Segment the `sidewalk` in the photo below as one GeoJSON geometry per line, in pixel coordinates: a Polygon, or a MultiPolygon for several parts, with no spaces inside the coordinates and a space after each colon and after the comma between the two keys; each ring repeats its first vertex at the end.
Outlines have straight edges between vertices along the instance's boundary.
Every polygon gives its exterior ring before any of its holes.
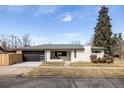
{"type": "Polygon", "coordinates": [[[3,76],[17,76],[29,71],[33,69],[33,67],[15,67],[9,66],[11,67],[8,66],[6,67],[0,67],[0,77],[3,76]]]}

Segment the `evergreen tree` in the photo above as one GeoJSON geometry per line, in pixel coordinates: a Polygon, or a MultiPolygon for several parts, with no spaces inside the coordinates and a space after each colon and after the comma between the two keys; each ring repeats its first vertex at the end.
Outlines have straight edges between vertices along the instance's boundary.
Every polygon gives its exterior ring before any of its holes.
{"type": "Polygon", "coordinates": [[[117,53],[118,49],[118,42],[119,38],[117,33],[114,33],[111,39],[112,39],[111,46],[112,53],[113,55],[117,53]]]}
{"type": "Polygon", "coordinates": [[[93,42],[93,46],[99,47],[103,47],[107,49],[106,50],[105,53],[111,55],[112,54],[111,49],[111,38],[112,34],[111,27],[112,27],[110,21],[111,20],[108,14],[108,10],[109,11],[107,7],[103,6],[102,6],[100,11],[99,12],[98,21],[95,28],[95,32],[93,42]]]}
{"type": "Polygon", "coordinates": [[[112,42],[111,47],[113,55],[114,54],[118,54],[120,58],[121,58],[121,57],[123,54],[123,47],[124,47],[123,43],[124,45],[122,35],[121,33],[114,33],[112,37],[112,42]]]}

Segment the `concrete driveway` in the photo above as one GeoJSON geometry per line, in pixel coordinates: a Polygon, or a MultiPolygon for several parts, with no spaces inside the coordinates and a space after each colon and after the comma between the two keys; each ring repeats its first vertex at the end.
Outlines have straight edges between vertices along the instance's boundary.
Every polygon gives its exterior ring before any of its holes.
{"type": "Polygon", "coordinates": [[[17,76],[32,70],[34,68],[35,68],[43,63],[44,62],[23,62],[9,66],[0,66],[0,77],[7,76],[17,76]]]}
{"type": "Polygon", "coordinates": [[[124,78],[90,78],[86,77],[82,78],[76,78],[54,77],[30,77],[26,78],[22,77],[14,77],[8,78],[10,77],[3,77],[5,78],[0,78],[0,87],[5,88],[124,88],[124,78]]]}
{"type": "Polygon", "coordinates": [[[13,67],[26,67],[24,66],[29,67],[36,67],[42,64],[44,62],[40,62],[36,61],[37,62],[33,61],[31,62],[23,62],[12,65],[10,66],[13,67]]]}

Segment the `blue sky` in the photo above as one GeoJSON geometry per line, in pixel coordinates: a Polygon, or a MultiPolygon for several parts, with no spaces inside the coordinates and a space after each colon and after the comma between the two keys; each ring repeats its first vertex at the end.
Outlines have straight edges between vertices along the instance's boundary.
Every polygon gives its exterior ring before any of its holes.
{"type": "MultiPolygon", "coordinates": [[[[74,40],[78,40],[83,44],[89,40],[92,36],[94,32],[94,28],[97,21],[98,15],[98,10],[99,12],[101,6],[96,6],[92,5],[88,6],[85,5],[81,6],[75,6],[77,5],[71,6],[73,5],[65,6],[40,6],[36,5],[34,6],[0,6],[0,34],[7,34],[22,35],[26,33],[29,33],[32,40],[33,44],[37,44],[54,43],[69,43],[74,40]]],[[[124,6],[107,6],[110,10],[109,9],[109,14],[112,20],[111,19],[112,29],[113,33],[119,33],[119,32],[123,33],[124,27],[124,14],[123,9],[124,11],[124,6]]]]}

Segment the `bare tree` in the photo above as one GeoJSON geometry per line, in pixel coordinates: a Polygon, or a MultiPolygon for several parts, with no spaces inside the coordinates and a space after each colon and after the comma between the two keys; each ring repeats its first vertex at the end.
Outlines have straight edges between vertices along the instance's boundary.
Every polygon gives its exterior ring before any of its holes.
{"type": "Polygon", "coordinates": [[[89,41],[88,41],[83,45],[92,46],[93,41],[93,37],[91,37],[89,41]]]}
{"type": "Polygon", "coordinates": [[[24,48],[25,47],[31,46],[31,41],[29,37],[31,35],[27,34],[24,34],[21,39],[21,44],[24,48]]]}
{"type": "Polygon", "coordinates": [[[78,40],[75,40],[71,41],[71,44],[80,44],[80,41],[78,40]]]}
{"type": "Polygon", "coordinates": [[[10,48],[17,48],[21,46],[20,43],[20,38],[19,37],[14,35],[10,35],[9,38],[9,44],[10,48]]]}
{"type": "Polygon", "coordinates": [[[2,34],[0,36],[0,46],[4,49],[8,49],[9,48],[8,44],[9,40],[8,41],[8,36],[6,36],[2,34]]]}
{"type": "Polygon", "coordinates": [[[0,37],[0,47],[2,47],[4,49],[12,49],[20,47],[27,47],[31,45],[31,41],[29,37],[29,34],[25,34],[21,37],[11,34],[12,35],[5,35],[1,34],[0,37]]]}

